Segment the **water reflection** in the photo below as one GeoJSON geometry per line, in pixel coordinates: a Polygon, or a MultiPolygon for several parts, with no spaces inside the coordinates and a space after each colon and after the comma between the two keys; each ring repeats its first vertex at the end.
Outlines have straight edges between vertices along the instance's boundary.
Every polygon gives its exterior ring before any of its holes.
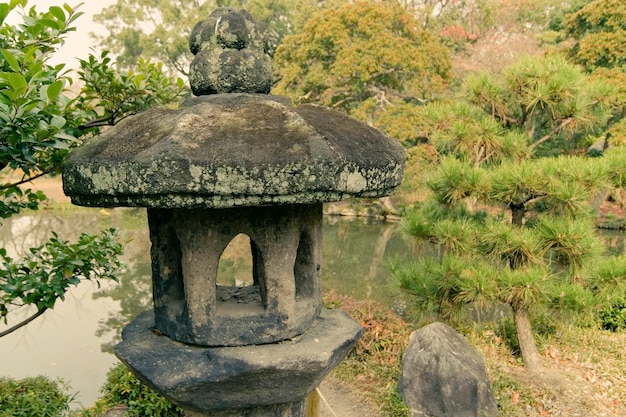
{"type": "Polygon", "coordinates": [[[408,243],[399,232],[396,224],[380,222],[370,222],[360,219],[348,219],[336,217],[326,217],[324,222],[323,247],[322,284],[324,290],[334,289],[343,294],[354,296],[361,299],[374,298],[391,306],[397,291],[391,283],[391,278],[385,263],[388,258],[399,257],[407,258],[410,252],[408,243]]]}
{"type": "MultiPolygon", "coordinates": [[[[104,380],[104,375],[116,360],[111,354],[102,352],[102,346],[113,343],[114,335],[98,334],[100,324],[111,312],[120,311],[120,303],[110,297],[96,297],[97,292],[115,289],[115,283],[103,282],[101,288],[95,283],[86,282],[66,293],[66,301],[57,303],[55,307],[27,326],[0,339],[0,375],[7,375],[18,378],[42,374],[55,378],[62,378],[71,383],[73,390],[78,391],[77,401],[88,406],[99,396],[98,391],[104,380]]],[[[83,232],[95,233],[104,228],[117,227],[123,230],[124,239],[132,238],[124,259],[129,266],[127,273],[133,268],[133,258],[137,251],[145,251],[146,243],[141,243],[142,239],[140,230],[144,228],[144,224],[133,224],[144,217],[141,210],[111,211],[96,209],[79,209],[69,208],[65,210],[46,210],[5,219],[0,227],[0,247],[5,247],[13,258],[26,252],[30,247],[39,246],[49,239],[52,230],[56,231],[61,239],[73,241],[83,232]]],[[[0,331],[31,315],[34,311],[21,308],[10,314],[8,326],[1,322],[0,331]]]]}
{"type": "MultiPolygon", "coordinates": [[[[17,256],[32,247],[43,243],[54,229],[62,239],[72,240],[85,231],[95,233],[104,228],[118,227],[127,241],[123,261],[127,267],[119,274],[119,284],[104,283],[100,289],[95,285],[83,284],[69,293],[66,302],[61,303],[30,325],[0,340],[0,354],[11,361],[2,360],[0,374],[21,378],[28,375],[44,374],[69,380],[74,390],[80,391],[78,399],[83,405],[89,405],[97,398],[107,370],[116,361],[111,352],[120,339],[121,329],[144,310],[151,308],[150,243],[145,211],[141,209],[115,209],[109,210],[72,208],[68,210],[53,210],[9,218],[0,228],[0,246],[6,248],[12,256],[17,256]]],[[[412,248],[397,230],[397,225],[378,222],[370,223],[356,219],[349,221],[343,218],[331,217],[324,220],[322,283],[325,290],[334,288],[341,293],[361,298],[369,298],[392,305],[398,304],[397,289],[389,283],[391,278],[385,264],[389,257],[411,258],[412,248]]],[[[247,254],[235,247],[224,256],[224,265],[242,265],[224,278],[228,280],[242,279],[238,274],[250,272],[245,259],[236,259],[247,254]]],[[[20,318],[14,315],[9,323],[16,323],[20,318]]]]}

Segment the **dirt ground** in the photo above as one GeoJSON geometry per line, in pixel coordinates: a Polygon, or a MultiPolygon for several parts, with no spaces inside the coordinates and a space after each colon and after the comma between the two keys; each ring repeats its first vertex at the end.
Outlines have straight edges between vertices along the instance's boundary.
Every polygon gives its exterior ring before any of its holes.
{"type": "Polygon", "coordinates": [[[324,381],[319,389],[321,393],[320,404],[320,412],[319,417],[380,417],[382,413],[363,403],[354,392],[351,392],[349,388],[341,385],[339,382],[333,381],[331,377],[324,381]]]}

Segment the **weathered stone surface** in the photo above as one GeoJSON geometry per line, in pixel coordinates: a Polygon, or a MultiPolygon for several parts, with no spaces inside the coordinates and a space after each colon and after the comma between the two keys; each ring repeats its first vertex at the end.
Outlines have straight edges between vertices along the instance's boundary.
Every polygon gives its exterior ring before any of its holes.
{"type": "Polygon", "coordinates": [[[225,7],[219,8],[212,12],[206,20],[201,21],[196,24],[191,33],[189,40],[189,47],[191,52],[195,55],[203,49],[211,48],[217,46],[224,48],[240,50],[247,48],[258,51],[264,51],[265,47],[265,27],[261,22],[257,21],[245,10],[237,10],[225,7]]]}
{"type": "Polygon", "coordinates": [[[106,411],[103,417],[124,417],[127,413],[129,411],[129,407],[125,406],[116,406],[106,411]]]}
{"type": "Polygon", "coordinates": [[[452,328],[442,323],[433,323],[412,333],[408,347],[403,356],[402,368],[402,376],[399,383],[399,389],[413,417],[490,417],[498,415],[498,409],[485,370],[484,361],[480,355],[467,341],[452,328]]]}
{"type": "Polygon", "coordinates": [[[273,76],[271,62],[266,55],[244,50],[225,50],[217,48],[200,51],[194,58],[191,64],[189,74],[192,91],[195,95],[203,95],[225,93],[255,93],[268,94],[271,88],[273,76]]]}
{"type": "Polygon", "coordinates": [[[241,410],[275,404],[296,404],[301,402],[350,351],[363,331],[359,325],[340,310],[323,310],[308,331],[300,337],[279,343],[239,347],[217,347],[211,348],[186,345],[156,334],[152,331],[154,320],[152,312],[144,313],[122,331],[123,340],[115,349],[116,354],[134,373],[143,382],[183,408],[204,413],[223,410],[241,410]]]}
{"type": "Polygon", "coordinates": [[[259,22],[255,21],[249,13],[244,10],[237,11],[231,8],[221,8],[216,10],[205,20],[198,23],[193,29],[189,43],[191,51],[195,56],[190,66],[189,75],[190,85],[194,96],[223,93],[257,93],[268,94],[271,88],[273,79],[271,60],[269,56],[265,54],[265,27],[259,22]]]}
{"type": "Polygon", "coordinates": [[[168,208],[220,208],[338,201],[350,197],[378,197],[391,194],[401,182],[405,151],[398,142],[385,136],[381,132],[338,112],[313,105],[291,106],[281,97],[245,94],[218,94],[191,99],[183,110],[153,109],[126,119],[73,151],[63,167],[64,190],[74,204],[92,206],[138,206],[168,208]]]}
{"type": "Polygon", "coordinates": [[[258,406],[253,408],[249,408],[241,410],[233,410],[206,412],[199,412],[187,411],[184,413],[184,417],[307,417],[306,401],[293,404],[279,404],[267,406],[258,406]]]}
{"type": "Polygon", "coordinates": [[[155,327],[162,333],[182,342],[210,346],[232,346],[269,343],[291,338],[306,331],[321,310],[320,274],[322,227],[322,204],[310,205],[289,205],[269,207],[248,207],[225,209],[148,209],[148,219],[152,244],[152,266],[154,305],[156,317],[155,327]],[[220,256],[231,240],[240,233],[250,237],[253,269],[252,286],[243,288],[218,286],[216,280],[220,256]],[[229,293],[246,290],[250,296],[247,303],[240,303],[236,297],[229,297],[229,293]]]}

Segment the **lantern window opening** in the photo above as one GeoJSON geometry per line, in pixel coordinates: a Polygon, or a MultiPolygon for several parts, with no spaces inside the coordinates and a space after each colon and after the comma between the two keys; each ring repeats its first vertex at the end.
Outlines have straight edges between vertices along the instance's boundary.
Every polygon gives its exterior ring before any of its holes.
{"type": "Polygon", "coordinates": [[[221,310],[237,308],[242,312],[252,312],[259,311],[259,306],[265,311],[267,305],[265,294],[266,293],[258,273],[261,260],[261,256],[254,241],[245,233],[240,233],[232,238],[220,255],[216,279],[216,291],[218,314],[221,310]]]}

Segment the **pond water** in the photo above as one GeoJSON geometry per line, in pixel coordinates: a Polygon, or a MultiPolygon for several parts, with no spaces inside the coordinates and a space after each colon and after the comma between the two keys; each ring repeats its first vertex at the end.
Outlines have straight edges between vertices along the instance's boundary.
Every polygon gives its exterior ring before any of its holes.
{"type": "MultiPolygon", "coordinates": [[[[5,248],[10,256],[14,257],[46,241],[54,229],[62,239],[72,240],[85,231],[95,233],[103,228],[117,227],[128,241],[123,259],[126,268],[119,274],[120,282],[84,283],[69,292],[64,302],[58,302],[55,308],[22,329],[0,339],[0,375],[20,378],[42,374],[63,379],[71,385],[71,392],[78,392],[74,407],[89,406],[97,399],[107,371],[117,362],[112,352],[115,345],[120,339],[120,330],[137,315],[151,307],[150,246],[145,211],[141,209],[114,209],[110,210],[73,208],[40,211],[32,215],[22,215],[5,220],[0,229],[0,246],[5,248]]],[[[326,216],[324,221],[322,280],[324,291],[333,288],[342,294],[352,295],[360,299],[371,299],[401,311],[403,307],[386,265],[387,259],[398,258],[406,260],[414,256],[416,250],[400,233],[397,224],[326,216]]],[[[238,268],[244,271],[248,268],[245,254],[241,255],[238,247],[232,247],[220,264],[220,273],[239,273],[238,268]]],[[[9,325],[15,324],[33,312],[22,309],[10,316],[9,325]]],[[[8,327],[0,322],[0,331],[8,327]]]]}

